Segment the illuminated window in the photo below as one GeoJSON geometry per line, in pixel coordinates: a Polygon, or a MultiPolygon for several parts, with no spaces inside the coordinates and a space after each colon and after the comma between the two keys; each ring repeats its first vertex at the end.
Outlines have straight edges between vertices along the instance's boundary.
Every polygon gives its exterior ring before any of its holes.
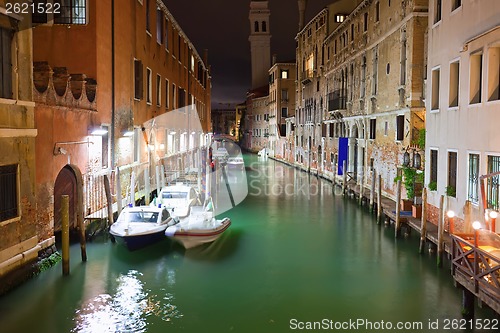
{"type": "Polygon", "coordinates": [[[288,79],[289,77],[289,70],[281,70],[281,79],[288,79]]]}
{"type": "Polygon", "coordinates": [[[344,22],[345,18],[346,20],[347,15],[345,14],[336,14],[335,17],[335,23],[340,23],[344,22]]]}

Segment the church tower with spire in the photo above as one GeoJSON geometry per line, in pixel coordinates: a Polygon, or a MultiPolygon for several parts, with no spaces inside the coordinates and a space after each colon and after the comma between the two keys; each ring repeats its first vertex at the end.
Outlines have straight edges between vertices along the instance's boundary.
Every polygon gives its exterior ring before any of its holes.
{"type": "Polygon", "coordinates": [[[271,37],[269,20],[270,16],[270,11],[268,8],[268,1],[250,1],[250,8],[249,18],[250,22],[250,34],[249,38],[251,53],[252,81],[252,89],[254,89],[268,84],[268,73],[271,63],[271,56],[270,41],[271,37]]]}

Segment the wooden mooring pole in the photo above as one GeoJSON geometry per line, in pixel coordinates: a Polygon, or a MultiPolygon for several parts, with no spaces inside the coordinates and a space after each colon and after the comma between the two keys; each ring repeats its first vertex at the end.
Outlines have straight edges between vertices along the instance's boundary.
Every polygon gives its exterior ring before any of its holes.
{"type": "Polygon", "coordinates": [[[372,171],[371,186],[370,191],[370,195],[369,208],[371,213],[373,213],[374,209],[374,203],[375,191],[376,173],[375,171],[372,171]]]}
{"type": "Polygon", "coordinates": [[[381,221],[383,210],[381,205],[381,201],[382,193],[381,195],[382,183],[382,179],[380,173],[378,176],[378,181],[377,200],[377,223],[380,223],[381,221]]]}
{"type": "Polygon", "coordinates": [[[395,222],[395,237],[397,238],[400,236],[401,226],[400,209],[401,211],[401,180],[398,180],[397,183],[396,201],[395,222]]]}
{"type": "Polygon", "coordinates": [[[145,199],[145,204],[148,205],[150,204],[150,191],[151,193],[150,186],[150,181],[149,170],[149,166],[144,169],[145,193],[145,195],[144,193],[145,199]]]}
{"type": "Polygon", "coordinates": [[[362,174],[359,178],[359,192],[358,205],[361,206],[362,206],[363,195],[364,183],[364,175],[362,174]]]}
{"type": "Polygon", "coordinates": [[[121,212],[122,208],[122,190],[121,185],[120,172],[119,167],[116,167],[115,179],[116,185],[116,192],[117,208],[117,212],[118,216],[121,212]]]}
{"type": "Polygon", "coordinates": [[[475,298],[474,294],[464,287],[462,287],[462,313],[463,317],[467,319],[471,319],[474,318],[474,304],[475,298]]]}
{"type": "Polygon", "coordinates": [[[427,228],[427,219],[426,215],[427,215],[426,209],[427,197],[427,188],[423,188],[422,193],[422,204],[421,225],[420,236],[419,253],[421,254],[425,253],[424,252],[426,240],[427,228]]]}
{"type": "Polygon", "coordinates": [[[110,188],[110,184],[109,180],[108,175],[104,175],[104,184],[105,192],[107,203],[108,227],[114,222],[113,214],[112,199],[110,188]]]}
{"type": "Polygon", "coordinates": [[[342,173],[343,171],[342,180],[342,192],[344,196],[346,195],[347,183],[346,185],[347,179],[346,161],[344,159],[342,168],[343,166],[342,173]]]}
{"type": "Polygon", "coordinates": [[[70,260],[69,247],[69,195],[61,195],[61,208],[62,230],[62,267],[64,276],[69,275],[70,269],[69,264],[70,260]]]}
{"type": "Polygon", "coordinates": [[[438,267],[442,267],[443,263],[444,247],[444,243],[443,239],[444,233],[444,195],[441,195],[440,198],[439,208],[438,225],[438,234],[437,255],[437,265],[438,267]]]}

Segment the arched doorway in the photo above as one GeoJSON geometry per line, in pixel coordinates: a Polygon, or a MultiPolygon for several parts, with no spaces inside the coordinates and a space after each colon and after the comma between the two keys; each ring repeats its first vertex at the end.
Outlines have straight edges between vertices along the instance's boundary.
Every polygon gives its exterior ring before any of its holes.
{"type": "Polygon", "coordinates": [[[76,229],[79,224],[80,219],[83,226],[83,179],[79,169],[71,165],[67,165],[61,169],[61,170],[56,178],[54,186],[54,232],[58,232],[61,231],[61,195],[69,195],[69,223],[70,229],[76,229]]]}

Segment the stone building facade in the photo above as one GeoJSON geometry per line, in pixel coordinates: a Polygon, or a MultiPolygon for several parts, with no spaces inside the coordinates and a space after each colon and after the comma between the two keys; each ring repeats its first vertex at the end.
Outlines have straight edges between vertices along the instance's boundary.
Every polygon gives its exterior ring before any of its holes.
{"type": "MultiPolygon", "coordinates": [[[[326,128],[324,132],[329,134],[326,140],[334,145],[327,147],[327,165],[332,165],[337,175],[345,159],[348,176],[359,183],[367,184],[371,182],[372,171],[382,176],[382,188],[387,196],[394,197],[396,188],[394,180],[400,173],[404,152],[416,150],[416,144],[420,131],[425,125],[424,93],[425,57],[424,37],[427,27],[427,1],[422,0],[394,1],[365,0],[360,2],[327,37],[324,45],[327,55],[325,74],[325,94],[327,101],[328,115],[325,120],[326,128]]],[[[342,12],[334,5],[329,8],[335,21],[342,12]]]]}
{"type": "MultiPolygon", "coordinates": [[[[36,176],[35,143],[37,132],[35,125],[32,74],[32,33],[30,29],[31,17],[9,14],[4,10],[0,10],[0,17],[0,294],[17,278],[12,277],[16,269],[27,265],[37,258],[39,252],[54,243],[54,239],[50,237],[41,237],[43,227],[37,223],[36,215],[35,174],[36,176]]],[[[0,9],[5,9],[5,1],[0,1],[0,9]]]]}
{"type": "Polygon", "coordinates": [[[284,157],[287,149],[286,140],[287,129],[286,128],[286,119],[295,115],[295,89],[296,67],[295,61],[291,62],[276,62],[274,58],[273,65],[269,70],[269,148],[269,156],[280,158],[284,157]]]}
{"type": "MultiPolygon", "coordinates": [[[[428,200],[429,210],[434,215],[433,222],[437,223],[440,197],[446,196],[444,211],[450,209],[455,212],[459,220],[463,220],[466,203],[470,203],[472,210],[471,219],[482,221],[484,229],[491,227],[490,221],[483,218],[484,210],[499,210],[498,176],[487,178],[485,182],[485,198],[481,196],[479,176],[500,171],[500,148],[497,122],[500,103],[499,86],[500,40],[500,2],[492,0],[473,1],[429,0],[428,42],[428,56],[426,89],[426,144],[425,183],[429,188],[428,200]]],[[[458,223],[457,231],[470,231],[471,220],[465,223],[458,223]]],[[[497,224],[496,231],[500,230],[497,224]]]]}

